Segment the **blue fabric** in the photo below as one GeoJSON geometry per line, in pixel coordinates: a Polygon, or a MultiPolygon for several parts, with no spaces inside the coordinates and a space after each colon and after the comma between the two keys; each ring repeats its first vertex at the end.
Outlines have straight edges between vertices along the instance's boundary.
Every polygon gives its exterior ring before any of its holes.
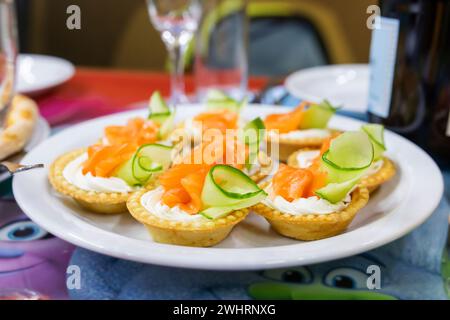
{"type": "MultiPolygon", "coordinates": [[[[444,171],[446,193],[439,206],[430,218],[421,226],[401,239],[366,253],[351,257],[310,266],[253,272],[224,272],[191,270],[142,264],[108,257],[80,248],[75,251],[70,263],[80,266],[82,273],[81,289],[69,291],[70,297],[77,299],[249,299],[254,298],[313,299],[449,299],[450,263],[447,259],[446,243],[448,230],[450,177],[450,169],[444,171]],[[371,265],[381,266],[381,288],[373,290],[367,288],[367,268],[371,265]]],[[[284,88],[276,87],[267,94],[263,103],[280,102],[284,105],[296,105],[298,100],[285,94],[284,88]]],[[[364,120],[364,114],[345,114],[364,120]]]]}
{"type": "Polygon", "coordinates": [[[397,299],[447,299],[447,294],[444,288],[446,281],[441,274],[441,266],[443,251],[447,237],[449,206],[444,198],[439,207],[426,223],[406,236],[388,245],[357,256],[305,267],[291,268],[253,272],[222,272],[191,270],[142,264],[113,258],[78,248],[72,257],[71,264],[78,265],[81,269],[81,289],[70,290],[69,295],[75,299],[230,299],[275,298],[293,299],[326,298],[376,299],[382,297],[391,297],[397,299]],[[377,265],[381,267],[381,289],[367,290],[366,281],[368,276],[365,272],[370,265],[377,265]],[[338,279],[352,279],[352,287],[339,287],[338,279]],[[304,281],[306,273],[312,280],[304,281]]]}

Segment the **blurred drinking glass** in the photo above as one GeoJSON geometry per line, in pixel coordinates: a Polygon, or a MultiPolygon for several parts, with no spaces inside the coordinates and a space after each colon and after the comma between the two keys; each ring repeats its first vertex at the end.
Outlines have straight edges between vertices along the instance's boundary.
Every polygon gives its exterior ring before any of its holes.
{"type": "Polygon", "coordinates": [[[246,12],[247,0],[210,0],[204,2],[202,19],[197,34],[196,43],[195,66],[195,77],[197,88],[197,96],[200,101],[204,100],[205,96],[210,88],[219,89],[236,99],[241,99],[246,95],[247,89],[248,74],[247,51],[247,40],[248,24],[246,12]]]}
{"type": "Polygon", "coordinates": [[[14,95],[14,88],[15,68],[17,53],[17,40],[16,21],[14,4],[14,0],[0,0],[0,128],[3,126],[9,106],[14,95]]]}
{"type": "Polygon", "coordinates": [[[184,55],[189,44],[197,28],[201,13],[201,5],[199,0],[147,0],[148,8],[150,19],[155,28],[161,33],[161,37],[168,50],[171,61],[171,103],[174,105],[188,101],[185,94],[184,79],[184,55]]]}

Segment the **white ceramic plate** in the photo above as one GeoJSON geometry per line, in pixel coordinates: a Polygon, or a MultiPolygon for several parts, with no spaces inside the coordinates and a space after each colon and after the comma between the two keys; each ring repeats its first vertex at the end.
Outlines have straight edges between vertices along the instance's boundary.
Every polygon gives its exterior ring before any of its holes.
{"type": "Polygon", "coordinates": [[[300,99],[315,102],[319,102],[325,98],[336,105],[341,105],[347,111],[362,113],[367,112],[367,105],[369,81],[369,66],[366,64],[343,64],[341,65],[332,65],[309,68],[298,71],[288,76],[285,82],[285,86],[290,94],[300,99]]]}
{"type": "MultiPolygon", "coordinates": [[[[30,151],[49,136],[50,132],[50,128],[49,125],[45,119],[40,116],[35,127],[31,138],[28,142],[24,148],[23,152],[9,158],[7,159],[11,161],[19,162],[23,159],[24,155],[30,151]]],[[[9,178],[9,174],[4,172],[0,174],[0,182],[5,180],[5,179],[9,178]]]]}
{"type": "MultiPolygon", "coordinates": [[[[19,175],[14,178],[13,187],[15,198],[22,209],[37,223],[55,235],[79,246],[101,253],[116,257],[153,264],[202,269],[231,270],[260,269],[309,264],[345,257],[369,250],[395,240],[421,224],[435,209],[443,193],[443,181],[439,169],[427,154],[407,140],[387,130],[386,139],[389,151],[387,155],[393,159],[398,167],[398,175],[375,194],[368,205],[359,214],[344,234],[319,241],[302,242],[282,237],[275,233],[264,219],[253,214],[235,228],[227,239],[214,248],[196,248],[154,243],[144,227],[127,214],[111,216],[97,215],[81,209],[72,200],[55,194],[47,180],[47,169],[33,171],[26,175],[19,175]]],[[[103,128],[107,125],[125,123],[131,116],[146,115],[147,110],[137,110],[91,120],[67,129],[49,138],[26,156],[24,163],[44,162],[48,167],[55,158],[63,153],[79,147],[91,144],[101,136],[103,128]]],[[[249,118],[286,110],[281,107],[250,106],[244,112],[244,117],[249,118]]],[[[343,129],[358,129],[362,122],[337,116],[329,123],[333,127],[343,129]]],[[[180,106],[178,114],[188,118],[200,110],[199,106],[180,106]]]]}
{"type": "Polygon", "coordinates": [[[16,90],[21,93],[31,95],[41,93],[67,81],[74,75],[75,71],[73,64],[66,60],[61,58],[50,56],[30,54],[20,54],[18,58],[18,71],[17,86],[16,90]]]}

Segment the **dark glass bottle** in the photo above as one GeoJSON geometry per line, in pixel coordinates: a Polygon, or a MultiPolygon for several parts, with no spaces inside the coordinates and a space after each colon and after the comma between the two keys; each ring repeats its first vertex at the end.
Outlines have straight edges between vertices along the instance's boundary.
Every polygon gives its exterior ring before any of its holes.
{"type": "MultiPolygon", "coordinates": [[[[398,20],[398,36],[397,47],[392,65],[393,77],[391,94],[389,105],[386,105],[385,114],[381,114],[372,110],[369,101],[369,120],[373,122],[382,123],[388,128],[405,136],[426,148],[438,149],[449,148],[449,139],[446,135],[447,131],[449,103],[449,53],[450,34],[449,24],[450,0],[381,0],[380,4],[382,17],[398,20]]],[[[450,159],[450,149],[446,154],[450,159]]],[[[376,63],[370,67],[377,68],[376,63]]],[[[380,76],[375,80],[380,81],[380,76]]]]}
{"type": "Polygon", "coordinates": [[[427,145],[432,153],[441,158],[445,158],[450,166],[450,1],[439,1],[436,7],[435,22],[435,31],[432,38],[430,50],[426,67],[426,78],[425,78],[427,97],[427,104],[430,110],[430,119],[429,134],[427,138],[428,143],[427,145]]]}

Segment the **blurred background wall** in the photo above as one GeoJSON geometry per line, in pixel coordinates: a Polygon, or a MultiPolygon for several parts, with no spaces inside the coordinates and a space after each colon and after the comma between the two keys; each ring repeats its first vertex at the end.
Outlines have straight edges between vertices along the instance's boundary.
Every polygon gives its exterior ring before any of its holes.
{"type": "MultiPolygon", "coordinates": [[[[151,25],[147,13],[145,0],[18,0],[20,14],[21,52],[48,54],[64,57],[78,65],[104,67],[150,70],[165,70],[166,52],[158,34],[151,25]],[[82,30],[67,30],[66,25],[66,8],[73,3],[81,7],[82,30]]],[[[295,13],[291,19],[302,19],[305,25],[310,25],[322,32],[317,32],[317,43],[325,43],[327,58],[310,63],[312,64],[358,62],[367,62],[370,42],[370,31],[365,27],[368,15],[365,11],[369,5],[378,1],[372,0],[249,0],[249,8],[265,2],[288,3],[293,4],[287,10],[295,13]],[[317,25],[321,21],[327,25],[324,29],[317,25]],[[330,19],[335,24],[328,24],[330,19]]],[[[250,35],[255,32],[252,28],[263,28],[257,24],[258,18],[251,19],[250,35]]],[[[297,43],[301,50],[302,42],[300,38],[297,43]]],[[[291,37],[288,41],[293,42],[291,37]]]]}

